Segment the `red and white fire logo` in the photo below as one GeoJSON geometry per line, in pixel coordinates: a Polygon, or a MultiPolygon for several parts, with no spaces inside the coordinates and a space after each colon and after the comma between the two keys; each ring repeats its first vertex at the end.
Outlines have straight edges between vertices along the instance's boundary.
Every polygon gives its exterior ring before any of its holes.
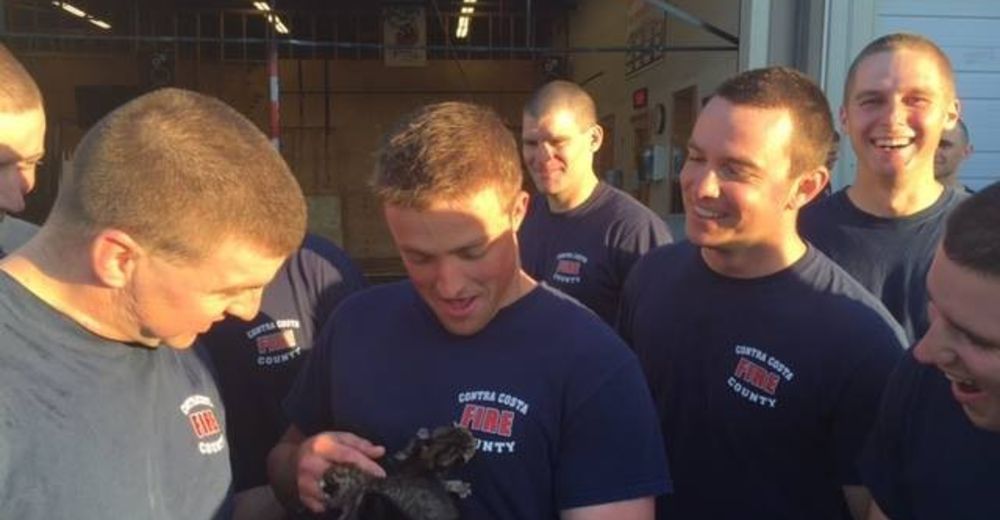
{"type": "Polygon", "coordinates": [[[190,396],[180,405],[180,409],[187,418],[198,443],[198,450],[204,454],[212,454],[223,450],[225,446],[225,437],[220,423],[215,413],[214,405],[209,397],[196,394],[190,396]]]}

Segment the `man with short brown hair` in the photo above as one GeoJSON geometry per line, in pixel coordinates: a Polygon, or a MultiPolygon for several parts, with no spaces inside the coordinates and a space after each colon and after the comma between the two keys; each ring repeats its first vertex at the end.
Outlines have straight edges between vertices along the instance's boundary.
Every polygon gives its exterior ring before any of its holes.
{"type": "Polygon", "coordinates": [[[516,142],[494,111],[467,103],[443,103],[424,107],[404,117],[385,138],[377,156],[374,189],[410,280],[378,287],[345,301],[325,328],[306,367],[285,404],[293,424],[270,456],[271,483],[289,505],[299,502],[318,513],[329,506],[318,482],[333,464],[347,464],[378,477],[386,473],[376,460],[400,450],[419,429],[457,424],[470,430],[477,440],[477,454],[453,476],[469,482],[472,495],[457,501],[461,518],[652,519],[653,497],[669,489],[665,457],[647,389],[633,354],[599,318],[560,293],[537,283],[520,269],[516,233],[526,211],[527,195],[522,189],[516,142]]]}
{"type": "Polygon", "coordinates": [[[824,94],[812,80],[792,69],[773,67],[744,72],[724,82],[697,117],[681,176],[688,241],[652,250],[637,263],[625,285],[618,328],[640,358],[658,408],[677,491],[661,501],[660,519],[742,518],[843,518],[849,510],[861,519],[868,501],[854,464],[874,415],[883,384],[902,351],[902,333],[882,305],[839,267],[798,235],[795,221],[800,209],[818,194],[828,180],[826,164],[833,133],[832,117],[824,94]]]}
{"type": "Polygon", "coordinates": [[[262,289],[304,236],[306,213],[303,195],[284,161],[252,123],[215,98],[176,89],[163,89],[138,98],[111,112],[83,137],[71,172],[66,172],[49,219],[30,241],[0,263],[0,417],[0,518],[229,518],[231,478],[223,408],[211,374],[191,346],[197,335],[229,314],[248,321],[258,313],[262,289]]]}
{"type": "Polygon", "coordinates": [[[896,368],[884,392],[880,412],[861,463],[862,474],[878,506],[870,519],[1000,519],[1000,504],[995,495],[1000,476],[1000,183],[995,183],[959,204],[948,218],[943,241],[937,250],[926,281],[929,296],[930,328],[896,368]]]}
{"type": "Polygon", "coordinates": [[[799,227],[804,237],[845,269],[883,302],[907,333],[910,344],[927,329],[925,277],[949,211],[968,195],[957,190],[942,187],[935,179],[934,168],[935,156],[942,134],[955,126],[960,116],[953,71],[947,56],[931,40],[915,34],[897,33],[880,37],[868,44],[853,61],[846,79],[843,105],[840,110],[841,125],[858,158],[855,183],[803,210],[799,227]]]}

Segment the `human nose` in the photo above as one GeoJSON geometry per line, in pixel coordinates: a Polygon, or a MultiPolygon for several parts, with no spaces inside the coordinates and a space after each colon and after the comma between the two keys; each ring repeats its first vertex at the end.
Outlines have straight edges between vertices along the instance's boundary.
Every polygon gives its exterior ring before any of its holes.
{"type": "Polygon", "coordinates": [[[439,296],[446,298],[458,296],[461,292],[464,284],[464,272],[459,259],[444,258],[438,263],[435,275],[435,289],[439,296]]]}
{"type": "Polygon", "coordinates": [[[913,348],[915,358],[921,363],[928,365],[939,365],[946,366],[950,364],[955,360],[956,356],[953,350],[949,345],[948,336],[945,322],[936,316],[936,311],[932,308],[928,311],[931,315],[931,321],[929,329],[913,348]]]}
{"type": "Polygon", "coordinates": [[[887,103],[887,112],[886,117],[890,125],[905,124],[908,112],[907,108],[903,100],[897,97],[892,99],[891,101],[887,103]]]}
{"type": "Polygon", "coordinates": [[[711,198],[716,198],[719,194],[719,189],[718,178],[715,172],[709,168],[701,166],[695,163],[688,161],[682,169],[681,174],[681,183],[684,190],[694,199],[711,198]]]}
{"type": "Polygon", "coordinates": [[[20,179],[24,192],[27,193],[31,191],[34,187],[36,179],[36,170],[37,166],[35,164],[31,164],[19,168],[19,173],[20,179]]]}
{"type": "Polygon", "coordinates": [[[250,321],[257,315],[260,309],[263,289],[253,289],[242,294],[230,304],[226,312],[244,321],[250,321]]]}

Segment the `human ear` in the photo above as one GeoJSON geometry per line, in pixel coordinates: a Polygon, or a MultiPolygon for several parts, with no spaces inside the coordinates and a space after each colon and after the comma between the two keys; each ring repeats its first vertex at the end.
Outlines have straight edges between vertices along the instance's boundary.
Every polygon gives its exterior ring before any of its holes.
{"type": "Polygon", "coordinates": [[[128,234],[116,229],[104,229],[97,233],[92,240],[90,250],[90,258],[93,271],[100,283],[107,287],[117,289],[126,286],[134,273],[138,261],[145,252],[143,248],[128,234]]]}
{"type": "Polygon", "coordinates": [[[511,216],[512,230],[516,233],[525,218],[530,197],[526,191],[520,190],[511,205],[511,216]]]}
{"type": "Polygon", "coordinates": [[[810,171],[804,172],[796,179],[792,193],[787,205],[787,209],[794,210],[799,210],[819,195],[829,182],[829,172],[824,165],[810,171]]]}
{"type": "Polygon", "coordinates": [[[604,133],[603,128],[600,124],[594,123],[590,131],[591,135],[591,152],[597,152],[600,148],[603,142],[604,133]]]}

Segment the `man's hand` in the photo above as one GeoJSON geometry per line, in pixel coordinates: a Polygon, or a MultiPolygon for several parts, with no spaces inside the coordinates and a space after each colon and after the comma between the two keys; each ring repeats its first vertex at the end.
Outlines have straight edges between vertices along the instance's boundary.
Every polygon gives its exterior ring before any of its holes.
{"type": "Polygon", "coordinates": [[[347,464],[378,477],[384,477],[386,472],[373,460],[384,456],[384,447],[374,445],[365,439],[347,432],[324,432],[306,439],[299,429],[293,425],[285,433],[268,457],[268,473],[275,494],[288,510],[295,510],[300,504],[317,513],[325,510],[325,497],[319,487],[319,482],[327,468],[334,464],[347,464]]]}
{"type": "Polygon", "coordinates": [[[325,510],[325,495],[318,485],[325,471],[333,464],[341,464],[352,465],[365,472],[377,477],[385,477],[385,470],[372,459],[381,458],[385,452],[384,447],[375,445],[363,438],[347,432],[323,432],[307,439],[299,446],[297,456],[297,483],[299,498],[303,505],[317,513],[325,510]]]}

